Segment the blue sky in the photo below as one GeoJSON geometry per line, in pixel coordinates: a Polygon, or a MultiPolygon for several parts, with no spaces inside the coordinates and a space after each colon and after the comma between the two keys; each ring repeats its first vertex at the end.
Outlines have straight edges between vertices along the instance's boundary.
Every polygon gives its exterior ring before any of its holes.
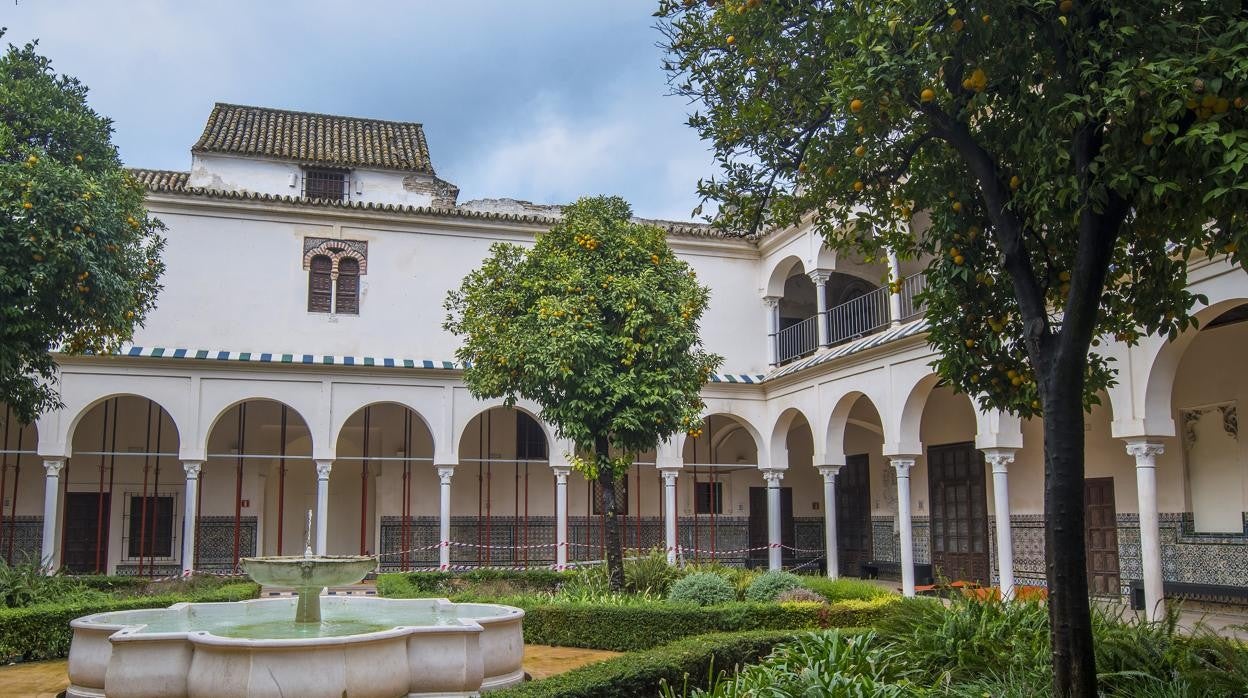
{"type": "Polygon", "coordinates": [[[115,140],[127,165],[187,170],[190,149],[215,101],[423,122],[437,173],[461,187],[461,199],[508,197],[560,204],[585,194],[616,193],[628,198],[638,215],[686,220],[697,203],[696,181],[712,172],[709,150],[683,122],[690,108],[682,98],[668,96],[652,14],[657,3],[646,0],[487,0],[379,2],[265,0],[190,2],[49,0],[0,0],[0,26],[8,26],[7,44],[36,39],[57,70],[78,77],[90,87],[92,107],[115,121],[115,140]]]}

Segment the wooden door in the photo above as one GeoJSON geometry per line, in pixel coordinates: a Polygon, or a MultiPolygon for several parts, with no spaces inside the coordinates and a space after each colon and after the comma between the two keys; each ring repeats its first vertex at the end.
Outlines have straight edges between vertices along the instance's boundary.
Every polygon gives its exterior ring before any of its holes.
{"type": "Polygon", "coordinates": [[[1090,594],[1097,596],[1120,596],[1120,585],[1116,515],[1113,477],[1086,479],[1084,491],[1085,525],[1085,540],[1088,566],[1087,571],[1090,594]]]}
{"type": "Polygon", "coordinates": [[[860,576],[862,564],[871,560],[872,546],[870,511],[870,486],[869,457],[866,453],[847,457],[846,465],[841,469],[836,479],[836,507],[838,568],[842,576],[860,576]]]}
{"type": "Polygon", "coordinates": [[[983,584],[990,583],[984,460],[972,443],[934,446],[928,449],[929,492],[931,505],[931,544],[933,571],[937,578],[952,581],[971,581],[983,584]]]}
{"type": "Polygon", "coordinates": [[[62,566],[71,574],[104,574],[107,568],[111,493],[72,492],[66,494],[64,549],[62,553],[62,566]],[[97,542],[99,547],[97,555],[97,542]]]}
{"type": "MultiPolygon", "coordinates": [[[[749,560],[752,565],[765,566],[769,559],[767,492],[767,487],[751,487],[749,494],[750,509],[749,514],[749,560]]],[[[795,541],[792,499],[792,488],[782,486],[780,490],[781,510],[781,541],[784,546],[793,547],[795,541]]],[[[792,550],[783,550],[784,557],[788,558],[793,556],[792,550]]]]}

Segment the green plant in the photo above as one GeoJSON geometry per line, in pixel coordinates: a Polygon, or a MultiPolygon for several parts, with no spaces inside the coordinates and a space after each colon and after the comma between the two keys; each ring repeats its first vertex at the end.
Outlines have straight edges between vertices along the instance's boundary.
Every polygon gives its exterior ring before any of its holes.
{"type": "Polygon", "coordinates": [[[682,571],[668,563],[665,551],[656,548],[644,556],[625,561],[625,590],[635,593],[650,593],[660,596],[666,595],[674,582],[682,576],[682,571]]]}
{"type": "Polygon", "coordinates": [[[59,575],[48,575],[45,570],[30,560],[11,566],[0,560],[0,607],[9,608],[19,608],[41,603],[66,602],[77,600],[85,601],[95,598],[104,598],[104,595],[88,587],[76,578],[59,575]]]}
{"type": "Polygon", "coordinates": [[[791,632],[758,631],[754,632],[701,635],[589,665],[544,680],[525,683],[515,687],[490,694],[492,698],[632,698],[658,695],[664,685],[681,685],[691,682],[703,682],[721,667],[739,666],[756,661],[778,644],[793,637],[791,632]]]}
{"type": "Polygon", "coordinates": [[[867,599],[894,594],[888,589],[868,581],[842,577],[834,580],[821,576],[800,576],[801,583],[806,588],[818,593],[830,602],[851,599],[867,599]]]}
{"type": "Polygon", "coordinates": [[[691,603],[704,606],[727,603],[736,599],[736,594],[734,588],[724,576],[713,573],[696,573],[684,577],[674,583],[669,593],[669,601],[691,603]]]}
{"type": "Polygon", "coordinates": [[[796,575],[782,570],[773,570],[760,575],[751,582],[745,592],[745,600],[759,602],[774,601],[780,593],[802,587],[801,581],[796,575]]]}
{"type": "Polygon", "coordinates": [[[775,600],[780,603],[809,603],[824,604],[828,602],[822,595],[805,588],[800,587],[782,591],[776,596],[775,600]]]}

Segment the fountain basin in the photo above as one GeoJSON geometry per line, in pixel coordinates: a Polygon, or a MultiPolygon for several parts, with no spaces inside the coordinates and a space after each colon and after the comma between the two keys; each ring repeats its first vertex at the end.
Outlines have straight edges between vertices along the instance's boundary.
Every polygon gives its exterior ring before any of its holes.
{"type": "Polygon", "coordinates": [[[75,619],[68,664],[70,683],[66,698],[124,698],[286,696],[325,697],[470,696],[523,681],[522,609],[490,604],[454,604],[444,599],[391,599],[362,597],[323,597],[323,623],[297,623],[291,620],[297,600],[290,597],[227,603],[181,603],[167,608],[102,613],[75,619]]]}

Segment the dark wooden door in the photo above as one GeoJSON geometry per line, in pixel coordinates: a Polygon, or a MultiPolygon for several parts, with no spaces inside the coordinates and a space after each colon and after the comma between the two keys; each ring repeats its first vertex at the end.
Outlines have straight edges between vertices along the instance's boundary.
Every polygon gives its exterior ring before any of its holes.
{"type": "Polygon", "coordinates": [[[111,493],[72,492],[66,494],[64,545],[62,556],[62,565],[70,574],[103,574],[107,568],[111,493]],[[97,555],[97,541],[99,548],[97,555]]]}
{"type": "Polygon", "coordinates": [[[1120,592],[1119,566],[1114,486],[1112,477],[1086,479],[1084,491],[1085,525],[1085,539],[1088,567],[1087,571],[1090,594],[1097,596],[1118,596],[1120,592]]]}
{"type": "MultiPolygon", "coordinates": [[[[749,494],[750,509],[749,514],[749,546],[753,552],[749,553],[750,564],[757,566],[766,565],[769,559],[768,550],[768,528],[767,487],[751,487],[749,494]]],[[[792,489],[783,486],[780,490],[781,510],[781,541],[784,546],[793,547],[795,540],[792,499],[792,489]]],[[[787,549],[782,552],[786,558],[793,557],[792,551],[787,549]]]]}
{"type": "Polygon", "coordinates": [[[841,469],[836,479],[836,507],[838,568],[842,576],[860,576],[862,564],[872,559],[872,544],[870,510],[870,488],[869,457],[866,453],[847,457],[846,465],[841,469]]]}
{"type": "Polygon", "coordinates": [[[986,584],[990,582],[984,460],[971,442],[930,447],[927,456],[931,510],[931,544],[933,571],[936,576],[951,581],[970,581],[986,584]]]}

